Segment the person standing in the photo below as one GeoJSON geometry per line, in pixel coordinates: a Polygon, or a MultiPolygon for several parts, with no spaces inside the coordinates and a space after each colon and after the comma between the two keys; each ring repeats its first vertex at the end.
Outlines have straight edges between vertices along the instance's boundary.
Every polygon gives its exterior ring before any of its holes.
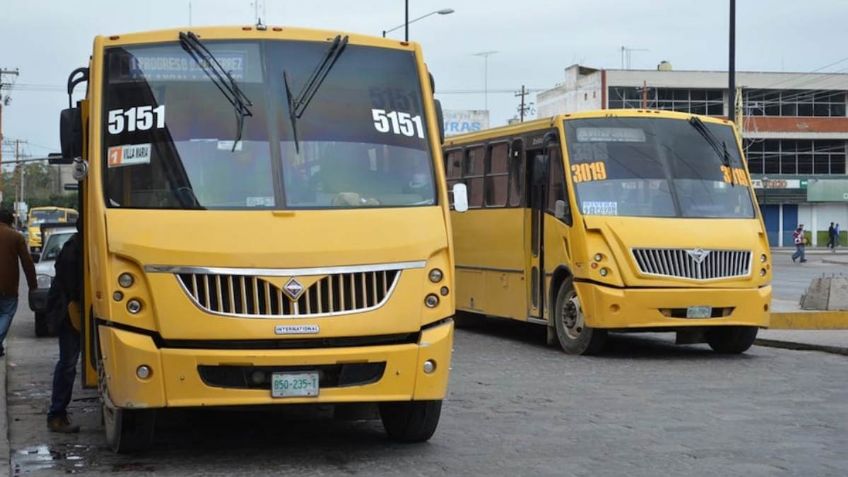
{"type": "Polygon", "coordinates": [[[833,245],[832,250],[834,253],[836,248],[839,244],[839,237],[840,233],[839,229],[839,225],[840,224],[836,223],[833,230],[833,245]]]}
{"type": "Polygon", "coordinates": [[[805,251],[806,239],[803,228],[803,224],[799,224],[793,234],[793,241],[795,245],[796,249],[795,253],[791,256],[793,262],[800,258],[800,263],[803,263],[807,261],[805,258],[805,251]]]}
{"type": "Polygon", "coordinates": [[[35,290],[37,286],[35,268],[25,240],[22,235],[13,228],[14,216],[11,211],[3,209],[0,212],[0,357],[6,353],[3,343],[7,334],[18,305],[19,271],[21,266],[23,268],[29,291],[35,290]]]}
{"type": "Polygon", "coordinates": [[[828,229],[828,238],[827,247],[832,249],[833,250],[835,246],[834,237],[834,222],[831,222],[828,229]]]}
{"type": "Polygon", "coordinates": [[[67,407],[71,400],[80,352],[80,307],[82,291],[81,283],[82,267],[82,248],[81,241],[82,219],[77,219],[77,232],[64,245],[55,263],[55,276],[48,297],[49,318],[58,331],[60,354],[54,370],[51,404],[47,416],[47,425],[50,432],[69,433],[79,432],[79,426],[72,424],[67,414],[67,407]]]}

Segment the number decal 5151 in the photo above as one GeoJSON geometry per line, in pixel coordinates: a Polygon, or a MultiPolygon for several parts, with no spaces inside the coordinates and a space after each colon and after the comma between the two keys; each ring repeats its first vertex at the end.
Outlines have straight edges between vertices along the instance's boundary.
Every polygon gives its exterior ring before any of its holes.
{"type": "Polygon", "coordinates": [[[165,128],[165,105],[161,105],[155,108],[151,106],[142,106],[125,109],[117,109],[108,111],[108,132],[111,134],[119,134],[125,131],[132,132],[149,130],[154,127],[157,128],[165,128]]]}
{"type": "Polygon", "coordinates": [[[423,139],[424,135],[423,123],[420,115],[413,116],[408,113],[393,111],[388,111],[381,109],[372,109],[372,115],[375,129],[381,133],[391,133],[411,137],[416,136],[423,139]]]}

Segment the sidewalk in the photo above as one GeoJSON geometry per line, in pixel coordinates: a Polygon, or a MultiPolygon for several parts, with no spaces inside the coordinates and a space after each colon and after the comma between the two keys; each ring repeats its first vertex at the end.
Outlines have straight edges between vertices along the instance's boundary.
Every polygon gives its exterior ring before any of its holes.
{"type": "MultiPolygon", "coordinates": [[[[805,251],[806,255],[812,255],[819,259],[823,262],[833,264],[848,265],[848,247],[838,247],[835,252],[825,247],[807,247],[805,251]]],[[[789,255],[793,254],[795,250],[794,247],[772,247],[771,250],[772,255],[789,255]]]]}

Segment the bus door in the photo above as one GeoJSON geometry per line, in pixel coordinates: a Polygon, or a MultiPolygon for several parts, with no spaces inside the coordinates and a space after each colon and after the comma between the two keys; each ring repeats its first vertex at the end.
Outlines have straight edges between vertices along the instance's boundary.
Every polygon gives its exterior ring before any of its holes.
{"type": "Polygon", "coordinates": [[[549,163],[546,148],[535,148],[526,150],[528,173],[528,203],[530,215],[529,220],[529,233],[525,233],[525,253],[525,274],[527,278],[528,308],[528,318],[544,320],[544,295],[543,291],[544,283],[544,263],[543,259],[544,216],[548,169],[549,163]]]}

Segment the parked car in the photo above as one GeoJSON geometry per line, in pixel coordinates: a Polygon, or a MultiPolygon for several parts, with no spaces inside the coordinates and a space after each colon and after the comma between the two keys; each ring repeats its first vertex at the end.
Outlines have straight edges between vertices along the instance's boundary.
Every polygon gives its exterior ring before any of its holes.
{"type": "Polygon", "coordinates": [[[35,336],[41,337],[54,334],[54,330],[50,329],[47,318],[47,299],[49,290],[55,275],[55,262],[64,244],[76,231],[75,227],[53,228],[46,237],[44,246],[39,260],[36,264],[37,288],[30,293],[29,306],[35,314],[35,336]]]}

